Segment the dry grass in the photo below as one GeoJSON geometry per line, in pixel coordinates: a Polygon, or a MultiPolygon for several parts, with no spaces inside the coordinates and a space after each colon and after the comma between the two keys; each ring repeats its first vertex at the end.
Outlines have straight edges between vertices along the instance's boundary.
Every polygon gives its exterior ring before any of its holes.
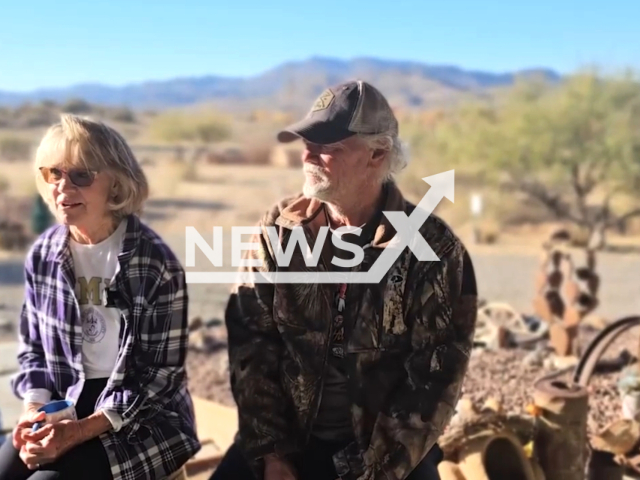
{"type": "Polygon", "coordinates": [[[37,191],[35,183],[35,173],[33,169],[33,163],[28,161],[3,163],[2,170],[0,173],[3,182],[6,181],[8,185],[7,195],[17,197],[29,197],[35,195],[37,191]]]}

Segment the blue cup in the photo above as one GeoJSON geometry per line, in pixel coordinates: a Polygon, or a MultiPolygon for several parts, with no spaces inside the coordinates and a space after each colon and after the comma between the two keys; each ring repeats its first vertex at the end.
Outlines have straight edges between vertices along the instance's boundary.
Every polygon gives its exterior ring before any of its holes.
{"type": "Polygon", "coordinates": [[[55,423],[65,419],[77,420],[77,416],[74,403],[69,400],[58,400],[45,404],[36,411],[45,413],[45,418],[44,422],[35,422],[32,428],[32,431],[36,431],[41,428],[44,424],[51,423],[55,423]]]}

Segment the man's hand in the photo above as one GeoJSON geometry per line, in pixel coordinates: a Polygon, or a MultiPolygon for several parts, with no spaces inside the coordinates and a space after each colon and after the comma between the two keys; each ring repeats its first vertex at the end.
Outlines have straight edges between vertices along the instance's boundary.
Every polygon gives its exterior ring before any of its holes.
{"type": "Polygon", "coordinates": [[[21,416],[16,426],[13,430],[12,438],[14,447],[16,450],[20,450],[26,443],[22,438],[22,433],[31,431],[33,424],[39,421],[44,421],[45,417],[45,412],[37,412],[37,409],[41,407],[43,404],[29,403],[26,407],[24,412],[21,416]]]}
{"type": "Polygon", "coordinates": [[[265,456],[265,467],[264,480],[298,480],[297,474],[293,465],[285,459],[272,455],[265,456]]]}
{"type": "Polygon", "coordinates": [[[71,420],[63,420],[53,424],[47,424],[35,432],[24,432],[21,437],[27,443],[20,449],[20,457],[29,469],[37,469],[41,465],[54,462],[68,451],[82,442],[82,432],[78,422],[71,420]]]}

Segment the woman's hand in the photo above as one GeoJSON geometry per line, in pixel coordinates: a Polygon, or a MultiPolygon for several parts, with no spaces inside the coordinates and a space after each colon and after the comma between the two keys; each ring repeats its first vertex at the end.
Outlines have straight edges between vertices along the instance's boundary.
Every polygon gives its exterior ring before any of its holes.
{"type": "Polygon", "coordinates": [[[22,437],[27,443],[21,448],[20,457],[29,469],[38,469],[40,465],[54,462],[68,451],[82,442],[82,433],[81,428],[78,422],[73,420],[62,420],[62,421],[44,426],[35,432],[24,432],[22,437]]]}
{"type": "Polygon", "coordinates": [[[44,412],[37,412],[37,408],[41,408],[42,404],[31,403],[26,406],[24,413],[21,416],[16,426],[13,430],[12,438],[14,447],[16,450],[20,450],[26,443],[22,438],[23,432],[30,432],[33,424],[39,421],[44,421],[45,417],[44,412]]]}

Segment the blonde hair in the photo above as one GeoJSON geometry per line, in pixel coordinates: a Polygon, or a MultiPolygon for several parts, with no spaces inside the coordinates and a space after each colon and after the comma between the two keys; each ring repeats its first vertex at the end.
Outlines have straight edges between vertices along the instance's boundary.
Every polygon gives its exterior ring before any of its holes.
{"type": "Polygon", "coordinates": [[[117,220],[132,214],[140,214],[149,193],[148,181],[138,161],[123,136],[114,129],[101,122],[68,114],[63,114],[59,123],[50,127],[45,134],[37,150],[35,158],[36,185],[41,196],[53,211],[55,210],[54,202],[48,193],[47,185],[38,170],[47,160],[54,156],[59,157],[63,166],[82,166],[90,170],[109,172],[114,178],[116,188],[108,203],[108,207],[117,220]]]}

